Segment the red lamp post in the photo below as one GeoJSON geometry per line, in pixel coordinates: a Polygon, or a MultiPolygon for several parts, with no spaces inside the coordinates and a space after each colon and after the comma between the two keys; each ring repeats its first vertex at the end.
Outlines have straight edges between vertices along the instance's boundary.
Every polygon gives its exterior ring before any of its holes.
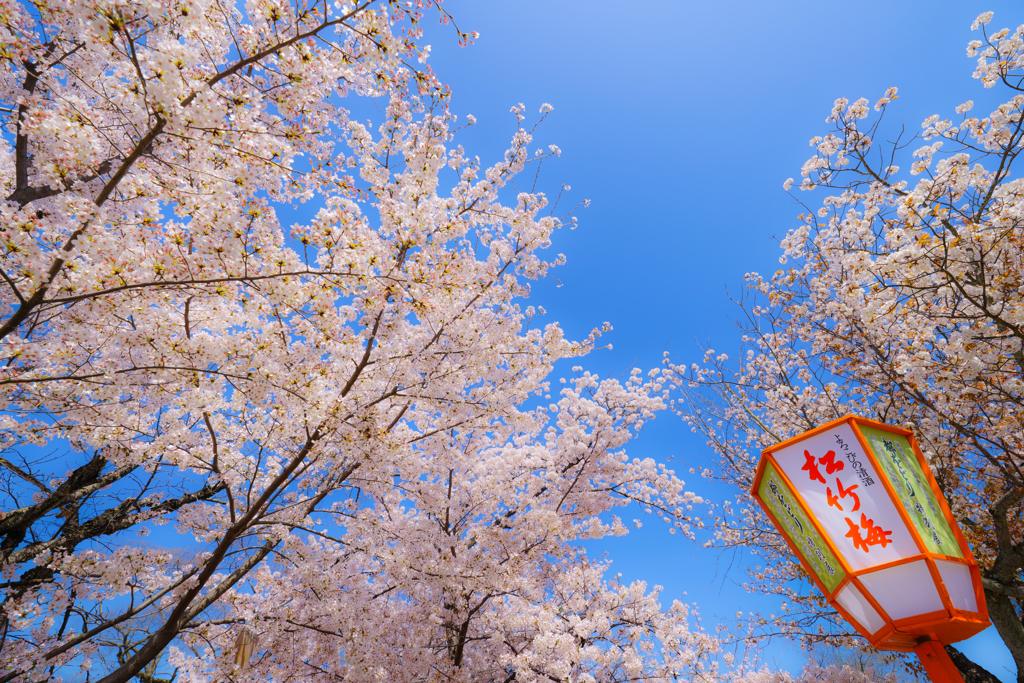
{"type": "Polygon", "coordinates": [[[763,451],[751,491],[830,604],[878,650],[916,652],[934,683],[962,683],[962,679],[942,645],[967,639],[990,625],[978,566],[910,431],[851,415],[826,424],[763,451]]]}

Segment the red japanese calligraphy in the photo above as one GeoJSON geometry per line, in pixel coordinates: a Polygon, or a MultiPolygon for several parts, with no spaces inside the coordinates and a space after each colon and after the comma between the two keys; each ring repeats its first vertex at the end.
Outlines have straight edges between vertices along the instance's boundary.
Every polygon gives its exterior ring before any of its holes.
{"type": "Polygon", "coordinates": [[[859,527],[850,517],[845,518],[850,528],[848,532],[845,536],[852,539],[855,549],[860,548],[866,553],[870,550],[869,546],[881,545],[882,549],[886,547],[888,543],[892,542],[892,539],[888,537],[892,532],[883,530],[880,526],[874,524],[873,519],[868,519],[864,513],[862,513],[859,527]],[[867,535],[862,537],[860,533],[862,529],[867,531],[867,535]]]}
{"type": "Polygon", "coordinates": [[[852,492],[860,486],[856,484],[844,489],[839,479],[837,477],[836,482],[840,498],[845,498],[848,496],[852,497],[854,501],[854,505],[851,510],[851,512],[855,512],[859,510],[860,506],[860,502],[858,494],[852,492]]]}
{"type": "Polygon", "coordinates": [[[806,461],[801,470],[809,472],[809,478],[812,480],[816,480],[825,485],[826,481],[819,471],[817,459],[806,450],[804,452],[806,461]]]}
{"type": "MultiPolygon", "coordinates": [[[[818,460],[819,463],[826,466],[826,472],[830,475],[838,471],[842,471],[845,467],[845,463],[840,459],[837,463],[835,460],[836,455],[835,452],[830,450],[823,457],[818,460]]],[[[825,483],[823,479],[821,483],[825,483]]]]}
{"type": "MultiPolygon", "coordinates": [[[[868,520],[869,523],[868,532],[865,542],[869,545],[880,545],[884,548],[893,541],[888,537],[893,531],[883,531],[880,526],[871,525],[872,520],[868,520]]],[[[862,512],[862,525],[864,516],[862,512]]]]}

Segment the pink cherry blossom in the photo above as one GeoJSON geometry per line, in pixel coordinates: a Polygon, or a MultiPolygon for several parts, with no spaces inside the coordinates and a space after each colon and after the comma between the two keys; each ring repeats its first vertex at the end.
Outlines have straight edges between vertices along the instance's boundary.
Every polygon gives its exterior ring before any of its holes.
{"type": "MultiPolygon", "coordinates": [[[[537,325],[534,308],[520,308],[532,281],[562,261],[543,252],[567,217],[552,216],[541,193],[505,197],[516,174],[560,152],[554,145],[530,156],[533,128],[524,106],[512,110],[519,124],[502,161],[487,167],[455,143],[447,90],[424,64],[430,55],[418,39],[430,13],[452,22],[437,2],[358,1],[354,3],[66,0],[32,5],[0,0],[0,83],[12,145],[0,141],[3,374],[4,509],[0,524],[0,672],[2,682],[60,680],[81,670],[102,683],[132,679],[362,681],[666,681],[713,672],[716,641],[698,628],[690,606],[658,603],[658,589],[611,579],[577,542],[627,531],[614,509],[636,502],[689,534],[694,496],[664,464],[629,457],[625,448],[635,431],[667,406],[668,389],[659,371],[615,381],[579,371],[546,403],[555,361],[586,355],[602,333],[568,341],[557,324],[537,325]],[[374,124],[350,114],[353,100],[373,97],[383,110],[374,124]],[[307,220],[291,225],[292,205],[314,206],[307,220]]],[[[477,34],[455,29],[464,44],[477,34]]]]}

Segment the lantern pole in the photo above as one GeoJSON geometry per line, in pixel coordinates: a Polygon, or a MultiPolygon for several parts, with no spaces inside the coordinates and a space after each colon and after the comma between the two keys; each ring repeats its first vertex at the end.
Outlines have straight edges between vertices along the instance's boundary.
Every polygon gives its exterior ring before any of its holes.
{"type": "Polygon", "coordinates": [[[964,683],[964,679],[955,665],[941,642],[934,640],[925,640],[917,645],[914,650],[927,674],[933,683],[964,683]]]}

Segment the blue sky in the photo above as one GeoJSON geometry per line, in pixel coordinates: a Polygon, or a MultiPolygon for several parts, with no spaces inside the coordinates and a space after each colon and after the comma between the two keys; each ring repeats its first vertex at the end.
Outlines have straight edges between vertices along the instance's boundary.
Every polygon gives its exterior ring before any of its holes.
{"type": "MultiPolygon", "coordinates": [[[[982,112],[996,101],[971,76],[974,62],[965,55],[972,20],[982,11],[994,10],[993,28],[1024,23],[1024,9],[1018,1],[869,1],[863,2],[734,0],[725,2],[565,0],[445,0],[460,29],[481,32],[474,46],[459,50],[450,31],[431,26],[426,39],[434,47],[430,61],[442,81],[452,86],[454,112],[476,116],[478,123],[459,137],[468,152],[492,163],[500,157],[515,127],[508,108],[521,101],[533,113],[546,101],[556,108],[538,132],[537,145],[558,144],[563,157],[541,171],[541,187],[551,192],[564,182],[573,186],[567,202],[590,198],[591,206],[579,214],[580,228],[556,234],[553,251],[567,254],[568,263],[535,287],[531,303],[540,304],[576,339],[607,320],[615,327],[605,338],[615,349],[594,352],[583,365],[603,375],[617,375],[633,366],[656,367],[665,349],[678,361],[699,360],[698,341],[728,352],[738,341],[726,292],[739,293],[746,271],[773,272],[778,266],[778,238],[795,225],[800,208],[781,188],[811,154],[807,140],[827,130],[824,120],[836,97],[878,99],[889,86],[898,86],[900,98],[887,115],[913,133],[928,114],[952,116],[955,105],[972,98],[982,112]]],[[[742,557],[717,556],[664,531],[652,517],[640,531],[590,549],[608,553],[615,571],[665,587],[663,598],[699,602],[706,626],[758,603],[736,585],[746,580],[742,557]]],[[[651,424],[631,449],[634,453],[697,467],[710,455],[704,444],[667,414],[651,424]]],[[[1013,663],[998,637],[987,632],[960,647],[1006,682],[1015,679],[1013,663]]],[[[765,651],[766,663],[798,672],[804,659],[797,647],[780,645],[765,651]]],[[[699,494],[705,482],[683,475],[699,494]]]]}

